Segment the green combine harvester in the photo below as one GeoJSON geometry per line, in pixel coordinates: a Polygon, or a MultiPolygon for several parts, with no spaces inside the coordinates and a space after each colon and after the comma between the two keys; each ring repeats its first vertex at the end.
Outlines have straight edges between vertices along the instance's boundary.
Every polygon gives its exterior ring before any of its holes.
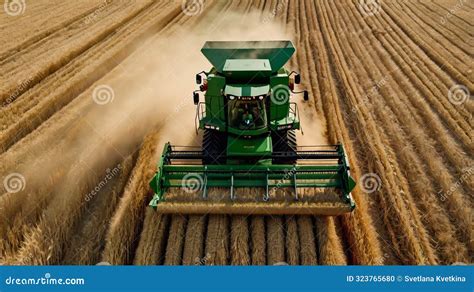
{"type": "Polygon", "coordinates": [[[161,213],[204,214],[291,214],[338,215],[352,211],[356,207],[350,193],[356,185],[350,174],[348,161],[342,144],[319,146],[297,146],[295,131],[301,128],[297,104],[289,99],[294,94],[303,94],[304,100],[308,100],[308,91],[294,92],[294,85],[300,83],[300,75],[295,72],[290,72],[283,67],[296,50],[290,41],[269,41],[229,42],[206,42],[201,51],[214,67],[208,72],[200,72],[195,76],[200,89],[194,92],[193,98],[196,105],[196,128],[203,131],[202,147],[173,146],[169,143],[165,144],[156,174],[150,183],[155,195],[149,204],[161,213]],[[200,101],[202,94],[205,101],[200,101]]]}

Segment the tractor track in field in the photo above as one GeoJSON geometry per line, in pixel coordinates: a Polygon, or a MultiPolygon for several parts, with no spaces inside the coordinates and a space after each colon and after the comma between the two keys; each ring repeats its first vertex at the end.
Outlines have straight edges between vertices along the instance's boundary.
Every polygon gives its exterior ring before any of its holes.
{"type": "MultiPolygon", "coordinates": [[[[184,15],[179,2],[145,1],[138,6],[115,0],[105,5],[98,1],[86,5],[55,2],[50,23],[35,31],[25,27],[25,35],[14,42],[17,31],[0,39],[8,43],[0,52],[0,70],[5,82],[0,85],[0,173],[20,172],[26,176],[29,189],[16,194],[0,191],[0,264],[93,264],[104,262],[116,265],[262,265],[433,264],[472,263],[473,246],[471,224],[474,181],[470,175],[474,161],[472,154],[473,105],[469,100],[461,105],[451,103],[446,94],[454,84],[462,84],[472,92],[472,51],[467,41],[471,37],[468,13],[462,9],[450,12],[456,3],[447,1],[431,5],[427,2],[384,2],[382,11],[372,16],[364,16],[354,0],[343,4],[326,0],[278,1],[206,1],[205,8],[194,15],[184,15]],[[117,103],[125,103],[120,98],[122,87],[138,88],[147,84],[131,79],[136,61],[145,70],[151,69],[138,56],[171,40],[168,46],[173,47],[172,37],[186,30],[190,37],[202,33],[214,37],[225,29],[228,18],[240,25],[255,21],[258,25],[281,23],[299,52],[289,61],[289,69],[301,71],[303,84],[313,96],[304,110],[315,111],[328,143],[343,141],[350,160],[352,174],[357,178],[369,173],[377,174],[381,184],[373,193],[359,187],[352,192],[358,208],[351,214],[336,217],[292,216],[160,215],[146,205],[151,197],[148,185],[167,134],[168,116],[145,128],[135,127],[133,117],[123,117],[111,110],[100,112],[91,100],[93,85],[121,83],[117,103]],[[107,113],[117,119],[117,125],[98,127],[101,123],[108,125],[107,113]],[[112,171],[114,176],[102,187],[102,183],[112,171]],[[129,143],[121,144],[119,136],[126,137],[129,143]],[[70,17],[54,15],[57,10],[70,17]],[[451,12],[445,23],[439,22],[451,12]]],[[[27,8],[40,14],[47,10],[46,4],[39,0],[27,8]]],[[[0,17],[0,31],[17,24],[14,19],[0,17]]],[[[30,14],[32,21],[41,21],[37,15],[30,14]]]]}

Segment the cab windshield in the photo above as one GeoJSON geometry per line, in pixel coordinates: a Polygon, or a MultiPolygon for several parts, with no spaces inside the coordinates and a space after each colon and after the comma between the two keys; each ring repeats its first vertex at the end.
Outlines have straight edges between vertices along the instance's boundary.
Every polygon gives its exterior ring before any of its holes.
{"type": "Polygon", "coordinates": [[[230,126],[234,128],[243,129],[256,129],[264,127],[266,124],[266,115],[265,108],[263,100],[254,100],[250,101],[238,100],[229,100],[228,105],[228,113],[230,126]]]}

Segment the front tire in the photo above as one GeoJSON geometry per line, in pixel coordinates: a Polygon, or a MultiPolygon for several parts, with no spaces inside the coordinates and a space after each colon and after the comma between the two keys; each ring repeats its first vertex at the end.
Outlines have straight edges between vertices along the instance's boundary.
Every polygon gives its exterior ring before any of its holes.
{"type": "Polygon", "coordinates": [[[218,131],[206,129],[204,131],[202,146],[203,156],[203,164],[206,165],[221,165],[226,164],[227,138],[225,134],[218,131]]]}
{"type": "Polygon", "coordinates": [[[286,130],[284,131],[277,131],[272,133],[272,140],[273,152],[283,153],[284,155],[290,157],[273,158],[273,164],[296,164],[296,157],[295,159],[297,147],[296,134],[294,130],[286,130]]]}

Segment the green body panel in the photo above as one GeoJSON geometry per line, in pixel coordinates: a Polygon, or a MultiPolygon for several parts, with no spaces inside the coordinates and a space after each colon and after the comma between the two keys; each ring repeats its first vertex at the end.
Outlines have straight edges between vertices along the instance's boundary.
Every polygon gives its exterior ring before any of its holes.
{"type": "Polygon", "coordinates": [[[272,152],[272,142],[270,136],[261,136],[255,137],[251,139],[242,139],[238,136],[228,135],[227,152],[227,156],[252,157],[268,157],[272,152]]]}
{"type": "MultiPolygon", "coordinates": [[[[225,112],[223,111],[224,105],[224,100],[222,97],[222,93],[224,89],[225,85],[225,78],[221,76],[213,75],[208,75],[208,88],[205,97],[206,113],[206,117],[213,119],[217,119],[222,122],[219,124],[225,124],[225,112]]],[[[214,121],[212,122],[216,124],[220,122],[214,121]]]]}
{"type": "Polygon", "coordinates": [[[282,69],[278,73],[277,75],[270,78],[270,85],[272,89],[272,95],[270,107],[270,121],[277,121],[288,117],[289,113],[290,91],[288,86],[289,82],[289,78],[286,70],[282,69]]]}
{"type": "Polygon", "coordinates": [[[270,64],[272,72],[275,72],[283,66],[291,57],[295,51],[295,49],[291,41],[245,41],[233,42],[218,41],[214,42],[206,42],[201,51],[203,54],[216,69],[218,72],[223,73],[227,60],[238,59],[267,59],[270,64]]]}

